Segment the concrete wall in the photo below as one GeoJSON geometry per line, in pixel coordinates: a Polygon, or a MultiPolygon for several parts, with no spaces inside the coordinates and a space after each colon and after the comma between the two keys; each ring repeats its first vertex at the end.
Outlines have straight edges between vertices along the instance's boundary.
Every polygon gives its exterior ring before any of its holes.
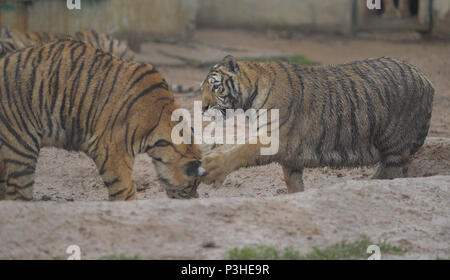
{"type": "MultiPolygon", "coordinates": [[[[197,25],[201,27],[279,28],[312,31],[321,31],[349,33],[355,28],[357,18],[357,8],[354,4],[358,1],[362,2],[361,9],[367,10],[365,6],[366,0],[130,0],[82,0],[82,10],[67,10],[66,5],[66,0],[0,0],[0,25],[5,25],[31,31],[46,31],[56,33],[67,33],[81,29],[92,28],[102,32],[112,33],[122,37],[135,38],[139,40],[148,38],[169,39],[187,38],[197,25]]],[[[450,38],[450,0],[433,0],[432,16],[433,20],[433,35],[450,38]]],[[[423,15],[429,14],[424,11],[423,15]]]]}
{"type": "Polygon", "coordinates": [[[353,0],[250,0],[199,0],[199,7],[197,19],[197,24],[202,27],[231,27],[254,28],[278,27],[325,31],[350,32],[352,28],[353,0]]]}
{"type": "Polygon", "coordinates": [[[134,33],[152,37],[185,37],[190,32],[194,25],[197,8],[197,0],[97,0],[82,0],[81,10],[68,10],[65,0],[36,0],[27,5],[20,1],[2,1],[0,8],[0,24],[36,31],[44,31],[58,33],[67,33],[83,29],[92,28],[102,32],[113,32],[120,35],[134,33]]]}
{"type": "Polygon", "coordinates": [[[439,37],[443,38],[450,39],[450,0],[433,0],[433,9],[432,13],[433,21],[433,28],[432,32],[435,37],[439,37]]]}

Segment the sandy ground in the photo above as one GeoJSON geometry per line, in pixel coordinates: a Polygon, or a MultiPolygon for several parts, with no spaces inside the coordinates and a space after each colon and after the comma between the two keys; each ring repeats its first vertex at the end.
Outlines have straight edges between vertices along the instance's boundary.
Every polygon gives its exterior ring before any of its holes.
{"type": "MultiPolygon", "coordinates": [[[[383,181],[369,179],[375,167],[351,169],[307,169],[304,176],[306,192],[287,196],[280,166],[274,164],[261,167],[243,169],[230,174],[222,188],[216,189],[203,184],[199,186],[200,199],[185,201],[169,200],[158,183],[151,159],[144,155],[139,156],[134,167],[134,177],[139,193],[137,202],[106,202],[107,192],[92,161],[83,154],[43,148],[38,164],[34,194],[36,203],[0,202],[0,259],[43,259],[58,256],[65,258],[67,245],[76,244],[81,247],[82,258],[98,258],[113,254],[139,255],[143,258],[185,258],[208,259],[225,258],[228,250],[246,245],[266,244],[282,248],[290,246],[307,253],[313,247],[322,248],[346,239],[355,240],[365,233],[374,240],[387,238],[394,244],[406,247],[409,251],[403,256],[383,256],[383,258],[434,259],[438,256],[450,258],[450,138],[449,110],[450,106],[450,48],[448,43],[412,41],[381,41],[319,37],[301,37],[294,40],[276,39],[261,34],[238,31],[203,30],[194,35],[196,42],[213,44],[231,50],[256,48],[261,51],[291,54],[300,53],[323,64],[344,62],[356,59],[385,55],[402,58],[416,65],[429,76],[436,89],[435,103],[431,128],[427,142],[410,164],[408,178],[383,181]]],[[[207,69],[160,65],[159,69],[169,82],[187,85],[197,85],[205,76],[207,69]]],[[[198,96],[177,94],[176,98],[181,107],[192,109],[194,100],[199,100],[198,96]]]]}

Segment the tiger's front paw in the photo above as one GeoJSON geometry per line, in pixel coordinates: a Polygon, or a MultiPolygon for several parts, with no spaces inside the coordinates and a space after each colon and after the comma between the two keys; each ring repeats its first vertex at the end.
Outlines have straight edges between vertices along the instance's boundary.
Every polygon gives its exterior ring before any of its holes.
{"type": "Polygon", "coordinates": [[[227,158],[227,154],[220,152],[216,152],[209,156],[205,157],[202,161],[202,167],[206,170],[207,174],[202,178],[202,182],[206,184],[213,184],[213,188],[217,188],[221,186],[225,180],[227,175],[233,171],[232,165],[228,162],[227,158]]]}

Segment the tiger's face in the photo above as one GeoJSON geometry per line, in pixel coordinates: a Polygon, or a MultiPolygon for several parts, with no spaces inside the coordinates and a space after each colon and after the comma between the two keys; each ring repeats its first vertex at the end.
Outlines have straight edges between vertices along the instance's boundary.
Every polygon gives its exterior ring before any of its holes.
{"type": "MultiPolygon", "coordinates": [[[[158,176],[160,183],[166,191],[167,195],[171,198],[183,199],[190,198],[194,198],[198,197],[197,188],[200,182],[200,177],[206,174],[205,170],[201,166],[201,152],[198,146],[194,144],[174,144],[171,140],[171,134],[173,127],[178,123],[170,120],[170,113],[175,108],[170,108],[163,113],[160,124],[155,130],[151,141],[147,145],[146,151],[149,156],[152,157],[158,176]]],[[[193,138],[190,142],[193,143],[193,138]]]]}
{"type": "Polygon", "coordinates": [[[200,178],[205,172],[201,167],[201,162],[195,154],[199,154],[199,149],[195,146],[190,146],[183,144],[175,145],[165,140],[158,140],[158,142],[154,144],[156,146],[149,153],[153,159],[160,183],[165,189],[167,194],[170,198],[185,199],[198,197],[197,188],[200,182],[200,178]]]}
{"type": "Polygon", "coordinates": [[[202,108],[204,112],[210,109],[215,109],[220,111],[225,117],[226,110],[229,109],[243,108],[243,99],[246,95],[246,90],[244,85],[241,80],[240,72],[240,68],[235,60],[233,56],[226,56],[221,63],[214,65],[201,85],[202,97],[202,108]]]}

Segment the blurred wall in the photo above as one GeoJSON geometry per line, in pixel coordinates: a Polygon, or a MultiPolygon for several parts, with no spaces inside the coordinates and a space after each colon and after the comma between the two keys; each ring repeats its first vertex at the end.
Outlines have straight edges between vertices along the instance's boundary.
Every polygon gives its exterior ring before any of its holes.
{"type": "Polygon", "coordinates": [[[352,31],[353,0],[248,0],[199,0],[199,9],[197,19],[197,25],[204,27],[223,27],[264,28],[269,27],[292,28],[316,31],[330,31],[347,33],[352,31]]]}
{"type": "Polygon", "coordinates": [[[119,35],[138,34],[153,37],[185,37],[193,30],[197,8],[197,0],[134,0],[130,1],[118,0],[81,0],[81,10],[69,10],[66,6],[66,0],[58,0],[10,1],[0,0],[0,24],[33,31],[44,31],[58,33],[65,33],[90,28],[103,32],[114,33],[119,35]]]}
{"type": "Polygon", "coordinates": [[[439,37],[450,39],[450,0],[433,0],[433,9],[432,13],[433,21],[433,28],[432,32],[434,36],[439,37]]]}
{"type": "MultiPolygon", "coordinates": [[[[0,24],[31,31],[46,31],[56,33],[69,33],[73,31],[90,28],[128,38],[129,41],[156,38],[166,40],[188,38],[196,26],[207,28],[213,27],[268,28],[278,28],[311,31],[323,31],[349,33],[355,30],[357,9],[355,3],[363,2],[360,6],[364,9],[366,0],[130,0],[82,0],[82,10],[68,10],[66,6],[66,0],[0,0],[0,24]]],[[[433,35],[450,38],[450,0],[433,0],[432,7],[433,35]]]]}

